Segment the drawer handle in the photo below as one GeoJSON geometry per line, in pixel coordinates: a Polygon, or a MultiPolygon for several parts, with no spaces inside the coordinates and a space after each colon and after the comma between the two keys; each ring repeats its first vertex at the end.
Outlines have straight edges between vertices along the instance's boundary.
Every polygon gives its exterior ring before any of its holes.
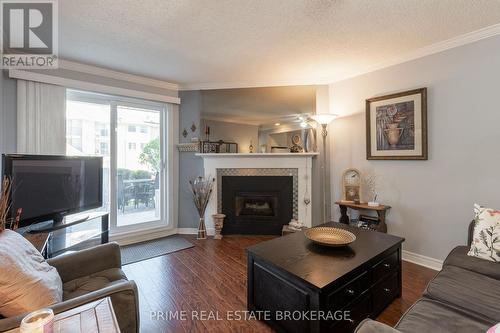
{"type": "Polygon", "coordinates": [[[348,294],[353,295],[355,294],[355,291],[351,289],[348,289],[346,290],[348,294]]]}
{"type": "Polygon", "coordinates": [[[392,266],[390,264],[386,263],[385,263],[382,265],[386,268],[390,268],[392,266]]]}
{"type": "Polygon", "coordinates": [[[391,289],[387,288],[382,289],[387,293],[390,293],[391,291],[391,289]]]}

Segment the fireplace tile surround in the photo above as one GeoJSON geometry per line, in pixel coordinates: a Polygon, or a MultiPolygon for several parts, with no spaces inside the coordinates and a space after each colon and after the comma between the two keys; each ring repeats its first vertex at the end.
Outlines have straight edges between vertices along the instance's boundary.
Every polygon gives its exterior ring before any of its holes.
{"type": "MultiPolygon", "coordinates": [[[[217,184],[222,184],[222,177],[227,176],[293,176],[293,212],[292,214],[294,219],[298,219],[298,168],[218,168],[217,171],[217,179],[216,177],[217,184]]],[[[217,186],[217,209],[218,213],[222,212],[222,186],[217,186]]]]}
{"type": "Polygon", "coordinates": [[[209,234],[213,232],[213,222],[212,215],[221,212],[222,202],[222,177],[227,176],[293,176],[293,218],[302,222],[308,227],[312,226],[311,201],[308,205],[306,198],[312,200],[311,195],[312,191],[311,186],[311,181],[312,159],[319,154],[315,153],[304,153],[260,154],[256,153],[252,154],[247,153],[241,154],[202,154],[198,153],[196,156],[201,157],[203,161],[204,173],[205,177],[215,177],[214,192],[208,204],[205,214],[205,220],[209,234]]]}

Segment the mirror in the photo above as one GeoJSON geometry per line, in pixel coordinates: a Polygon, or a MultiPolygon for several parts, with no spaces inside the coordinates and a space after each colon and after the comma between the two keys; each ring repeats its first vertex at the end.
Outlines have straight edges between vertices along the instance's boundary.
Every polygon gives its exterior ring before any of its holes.
{"type": "Polygon", "coordinates": [[[309,118],[316,112],[316,92],[317,86],[294,86],[205,90],[201,91],[202,117],[200,132],[202,140],[215,142],[220,140],[237,143],[239,153],[279,153],[316,151],[316,123],[309,118]]]}

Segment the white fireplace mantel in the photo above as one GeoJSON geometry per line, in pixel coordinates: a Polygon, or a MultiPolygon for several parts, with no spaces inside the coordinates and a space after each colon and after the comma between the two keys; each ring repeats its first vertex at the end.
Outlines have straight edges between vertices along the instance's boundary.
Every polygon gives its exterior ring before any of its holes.
{"type": "MultiPolygon", "coordinates": [[[[271,169],[275,168],[280,169],[297,169],[297,176],[298,180],[297,187],[297,213],[299,221],[303,223],[308,227],[312,227],[312,202],[306,205],[305,198],[311,200],[312,192],[312,178],[311,174],[312,170],[312,160],[318,153],[234,153],[203,154],[199,153],[195,155],[203,158],[204,172],[205,177],[212,177],[217,178],[217,169],[271,169]]],[[[212,215],[217,213],[217,202],[218,184],[216,182],[209,202],[205,214],[205,220],[208,230],[213,229],[213,220],[212,215]]]]}
{"type": "Polygon", "coordinates": [[[197,153],[194,155],[204,158],[227,158],[229,157],[234,158],[249,157],[262,158],[267,157],[271,158],[288,157],[295,157],[299,158],[308,157],[313,157],[319,155],[319,153],[314,152],[312,153],[197,153]]]}

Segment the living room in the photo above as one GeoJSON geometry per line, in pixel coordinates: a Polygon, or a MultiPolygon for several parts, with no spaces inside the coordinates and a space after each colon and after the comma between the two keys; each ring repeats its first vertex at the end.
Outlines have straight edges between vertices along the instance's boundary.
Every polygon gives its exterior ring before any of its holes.
{"type": "Polygon", "coordinates": [[[0,332],[388,332],[500,332],[500,218],[498,156],[500,113],[496,110],[500,71],[500,1],[314,1],[178,2],[44,1],[2,1],[2,73],[0,81],[0,152],[2,156],[2,190],[0,194],[0,332]]]}

